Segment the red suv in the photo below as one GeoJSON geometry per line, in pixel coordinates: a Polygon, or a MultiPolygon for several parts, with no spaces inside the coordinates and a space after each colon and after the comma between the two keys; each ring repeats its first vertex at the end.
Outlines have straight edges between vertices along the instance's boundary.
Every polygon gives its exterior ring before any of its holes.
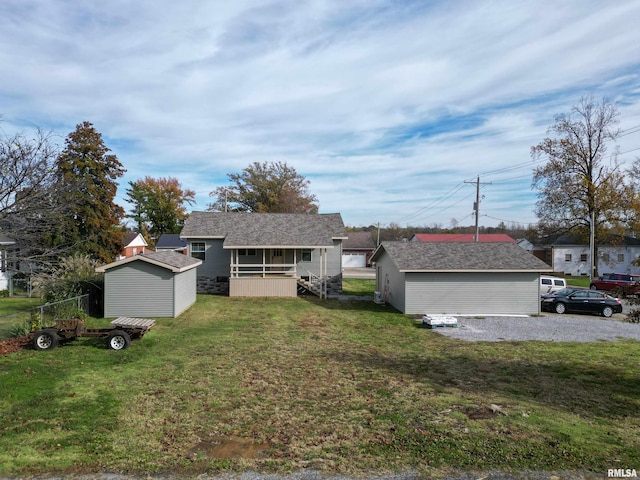
{"type": "Polygon", "coordinates": [[[636,294],[640,293],[640,275],[622,274],[613,273],[611,274],[606,274],[599,278],[591,281],[590,288],[595,290],[610,291],[617,291],[623,294],[636,294]]]}

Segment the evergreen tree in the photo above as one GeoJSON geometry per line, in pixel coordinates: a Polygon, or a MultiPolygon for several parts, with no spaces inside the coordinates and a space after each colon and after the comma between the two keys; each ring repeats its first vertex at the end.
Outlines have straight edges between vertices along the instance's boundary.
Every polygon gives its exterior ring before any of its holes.
{"type": "Polygon", "coordinates": [[[122,177],[126,170],[105,145],[101,135],[90,123],[85,121],[77,126],[75,131],[69,134],[65,141],[65,147],[56,162],[56,172],[59,182],[68,187],[65,199],[68,210],[67,218],[59,231],[56,241],[66,243],[71,246],[74,253],[86,254],[101,261],[111,262],[120,251],[123,232],[119,225],[124,216],[124,210],[114,202],[118,185],[117,178],[122,177]]]}

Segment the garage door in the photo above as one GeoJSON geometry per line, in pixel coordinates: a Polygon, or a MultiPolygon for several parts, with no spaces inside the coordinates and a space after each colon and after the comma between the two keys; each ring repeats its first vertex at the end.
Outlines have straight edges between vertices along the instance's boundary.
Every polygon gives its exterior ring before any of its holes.
{"type": "Polygon", "coordinates": [[[342,254],[342,267],[366,267],[366,254],[342,254]]]}

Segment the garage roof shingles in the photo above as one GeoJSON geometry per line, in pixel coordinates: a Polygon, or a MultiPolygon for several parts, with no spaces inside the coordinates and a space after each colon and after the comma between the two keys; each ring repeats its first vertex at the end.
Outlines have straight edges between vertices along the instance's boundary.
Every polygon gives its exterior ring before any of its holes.
{"type": "Polygon", "coordinates": [[[174,272],[182,272],[198,266],[203,262],[201,260],[179,253],[167,250],[163,251],[149,253],[131,256],[108,264],[97,267],[95,271],[103,273],[108,270],[131,262],[142,261],[156,265],[174,272]]]}
{"type": "Polygon", "coordinates": [[[268,213],[220,212],[192,212],[185,222],[181,235],[182,238],[224,238],[224,248],[253,247],[257,248],[268,247],[333,247],[333,238],[346,238],[347,234],[340,214],[290,214],[268,213]]]}
{"type": "Polygon", "coordinates": [[[390,257],[400,271],[408,272],[463,271],[536,271],[541,272],[548,271],[551,267],[544,262],[514,243],[431,243],[409,242],[384,242],[373,257],[373,262],[383,249],[390,257]]]}

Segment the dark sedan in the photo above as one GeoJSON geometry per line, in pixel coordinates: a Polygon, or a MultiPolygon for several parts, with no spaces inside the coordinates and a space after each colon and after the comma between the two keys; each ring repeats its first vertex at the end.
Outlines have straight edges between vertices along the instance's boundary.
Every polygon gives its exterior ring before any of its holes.
{"type": "Polygon", "coordinates": [[[622,305],[620,300],[612,297],[603,292],[584,289],[566,288],[551,294],[542,296],[541,303],[542,310],[554,312],[560,314],[567,312],[599,314],[609,318],[615,313],[622,313],[622,305]]]}

